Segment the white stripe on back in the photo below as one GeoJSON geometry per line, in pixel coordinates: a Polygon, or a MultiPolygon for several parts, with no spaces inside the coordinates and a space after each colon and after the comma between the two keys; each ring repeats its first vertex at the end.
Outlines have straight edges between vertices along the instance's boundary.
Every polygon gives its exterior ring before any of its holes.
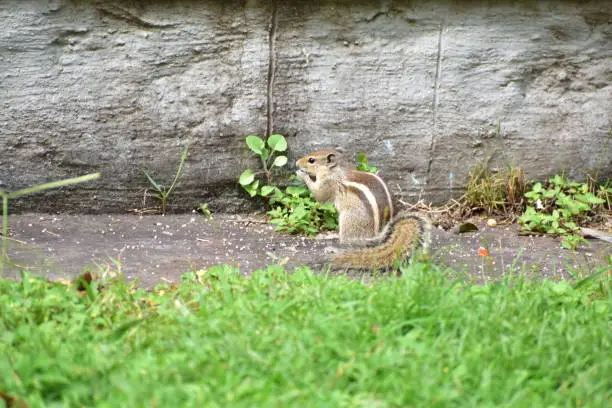
{"type": "Polygon", "coordinates": [[[378,175],[371,173],[372,177],[373,175],[383,187],[385,191],[387,199],[387,203],[389,208],[390,213],[389,216],[389,221],[390,221],[394,218],[393,209],[392,198],[389,190],[386,184],[378,175]]]}
{"type": "MultiPolygon", "coordinates": [[[[372,209],[374,221],[374,229],[376,234],[380,233],[379,232],[380,226],[380,219],[379,210],[376,198],[370,189],[363,184],[355,182],[347,181],[342,182],[347,186],[353,187],[357,189],[363,193],[367,199],[372,209]]],[[[377,177],[379,181],[381,180],[377,177]]]]}

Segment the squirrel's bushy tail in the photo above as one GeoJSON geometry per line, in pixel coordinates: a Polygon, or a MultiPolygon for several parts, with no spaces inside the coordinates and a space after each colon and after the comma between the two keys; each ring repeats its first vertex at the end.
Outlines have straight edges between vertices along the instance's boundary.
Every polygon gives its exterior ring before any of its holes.
{"type": "Polygon", "coordinates": [[[333,257],[331,265],[335,268],[362,269],[386,269],[394,267],[397,263],[409,258],[419,247],[426,251],[429,247],[431,242],[431,222],[427,217],[417,214],[403,212],[396,215],[379,236],[380,244],[374,247],[340,253],[333,257]]]}

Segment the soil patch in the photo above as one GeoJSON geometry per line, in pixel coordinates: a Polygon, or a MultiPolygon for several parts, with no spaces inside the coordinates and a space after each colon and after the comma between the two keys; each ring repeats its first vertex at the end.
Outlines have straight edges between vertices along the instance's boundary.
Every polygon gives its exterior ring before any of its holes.
{"type": "MultiPolygon", "coordinates": [[[[244,274],[277,262],[286,262],[289,267],[304,265],[319,267],[326,262],[325,247],[335,244],[329,234],[313,239],[279,233],[260,215],[235,215],[215,214],[211,221],[196,213],[166,216],[154,215],[75,215],[23,214],[10,216],[11,236],[9,254],[14,265],[5,270],[5,276],[17,278],[19,268],[25,268],[51,279],[75,277],[87,266],[97,272],[116,269],[118,264],[128,280],[136,279],[146,288],[162,282],[178,282],[182,273],[220,264],[238,265],[244,274]]],[[[518,236],[518,227],[514,225],[488,227],[484,220],[474,219],[480,231],[462,234],[437,229],[433,231],[432,249],[435,261],[469,273],[478,281],[488,281],[501,275],[514,263],[524,271],[542,277],[559,278],[570,277],[568,269],[579,268],[584,275],[605,264],[605,257],[611,253],[611,244],[593,239],[590,245],[571,252],[560,247],[560,239],[548,237],[518,236]],[[479,247],[487,248],[491,256],[483,257],[478,254],[479,247]]]]}

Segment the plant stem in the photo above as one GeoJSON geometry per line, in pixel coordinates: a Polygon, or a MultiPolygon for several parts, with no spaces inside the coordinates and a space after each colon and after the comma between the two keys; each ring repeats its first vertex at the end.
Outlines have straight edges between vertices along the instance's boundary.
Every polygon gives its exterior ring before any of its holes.
{"type": "Polygon", "coordinates": [[[161,200],[162,211],[162,215],[165,215],[166,213],[167,203],[168,199],[168,195],[170,191],[169,189],[168,192],[160,192],[161,200]]]}
{"type": "Polygon", "coordinates": [[[260,156],[262,163],[262,164],[264,171],[264,173],[266,177],[266,182],[269,183],[268,167],[267,162],[263,157],[261,154],[260,156]]]}

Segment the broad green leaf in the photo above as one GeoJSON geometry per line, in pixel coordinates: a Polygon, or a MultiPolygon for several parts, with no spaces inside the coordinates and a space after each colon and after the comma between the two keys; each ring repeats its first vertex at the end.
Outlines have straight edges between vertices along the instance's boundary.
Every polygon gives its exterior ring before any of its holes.
{"type": "Polygon", "coordinates": [[[531,206],[527,206],[527,207],[524,214],[530,216],[536,214],[535,208],[531,206]]]}
{"type": "Polygon", "coordinates": [[[245,186],[250,184],[254,181],[255,177],[254,173],[251,169],[247,169],[240,175],[239,180],[239,184],[245,186]]]}
{"type": "Polygon", "coordinates": [[[285,189],[286,193],[294,197],[298,197],[303,194],[307,192],[307,188],[302,186],[289,186],[285,189]]]}
{"type": "Polygon", "coordinates": [[[328,203],[322,204],[320,206],[321,209],[327,211],[329,211],[335,213],[336,211],[336,209],[333,203],[329,202],[328,203]]]}
{"type": "Polygon", "coordinates": [[[376,173],[377,171],[377,167],[369,165],[367,158],[364,152],[360,152],[357,156],[357,162],[358,164],[356,168],[358,170],[372,173],[376,173]]]}
{"type": "Polygon", "coordinates": [[[557,187],[558,188],[544,190],[543,195],[543,197],[548,198],[553,198],[559,194],[560,193],[560,189],[557,187]]]}
{"type": "Polygon", "coordinates": [[[273,150],[278,152],[282,152],[286,151],[287,147],[287,143],[285,137],[279,134],[274,134],[269,136],[267,142],[269,147],[273,150]]]}
{"type": "Polygon", "coordinates": [[[254,152],[261,155],[265,148],[265,144],[263,140],[259,137],[257,136],[251,135],[246,137],[246,142],[249,148],[254,152]]]}
{"type": "Polygon", "coordinates": [[[590,210],[590,206],[584,203],[574,200],[567,196],[565,196],[558,199],[556,203],[560,206],[567,208],[573,216],[590,210]]]}
{"type": "Polygon", "coordinates": [[[300,219],[305,217],[308,213],[308,212],[303,205],[298,205],[293,211],[291,217],[294,218],[300,219]]]}
{"type": "Polygon", "coordinates": [[[586,193],[588,194],[578,194],[576,195],[576,199],[581,201],[585,203],[594,205],[606,203],[604,202],[606,201],[598,197],[591,193],[586,193]]]}
{"type": "Polygon", "coordinates": [[[243,186],[252,198],[253,197],[258,194],[257,193],[257,192],[259,184],[259,180],[255,180],[254,182],[248,185],[244,186],[243,186]]]}
{"type": "MultiPolygon", "coordinates": [[[[272,224],[273,224],[277,225],[282,224],[285,222],[284,218],[273,218],[268,221],[272,224]]],[[[270,214],[270,213],[271,212],[267,213],[270,214]]]]}
{"type": "Polygon", "coordinates": [[[263,196],[267,196],[272,193],[279,189],[275,186],[264,185],[266,186],[262,186],[260,194],[263,196]]]}
{"type": "Polygon", "coordinates": [[[534,207],[528,206],[524,212],[520,217],[519,220],[522,222],[527,222],[536,218],[538,215],[535,210],[534,207]]]}
{"type": "Polygon", "coordinates": [[[287,162],[287,157],[285,156],[277,156],[274,161],[273,164],[273,166],[281,167],[285,165],[287,162]]]}
{"type": "Polygon", "coordinates": [[[525,193],[524,196],[530,200],[532,202],[534,202],[541,197],[541,188],[537,190],[534,188],[533,190],[525,193]]]}
{"type": "Polygon", "coordinates": [[[582,238],[582,237],[575,235],[568,235],[563,238],[563,239],[561,243],[562,247],[569,250],[575,250],[580,243],[585,242],[587,241],[582,238]]]}
{"type": "Polygon", "coordinates": [[[563,186],[567,184],[566,180],[563,176],[559,175],[556,175],[552,178],[548,180],[553,184],[557,186],[563,186]]]}

